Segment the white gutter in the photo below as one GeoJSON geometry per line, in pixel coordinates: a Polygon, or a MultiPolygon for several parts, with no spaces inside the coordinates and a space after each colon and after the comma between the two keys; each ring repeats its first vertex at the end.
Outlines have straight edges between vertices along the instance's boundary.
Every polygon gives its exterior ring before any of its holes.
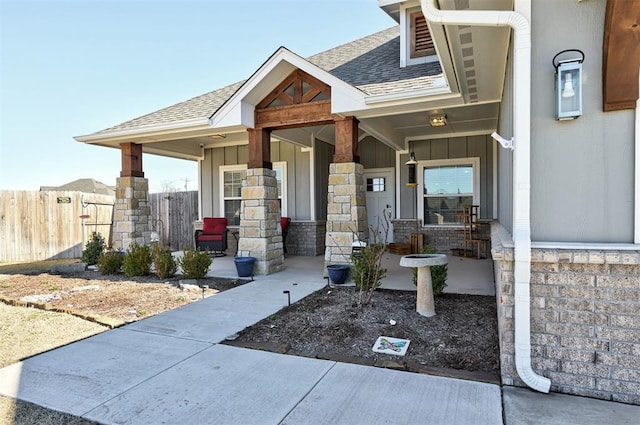
{"type": "Polygon", "coordinates": [[[437,8],[434,0],[420,0],[421,7],[426,20],[442,25],[509,26],[514,29],[514,64],[513,75],[514,91],[513,95],[514,149],[513,169],[514,179],[513,210],[513,234],[515,263],[514,267],[515,325],[515,358],[517,372],[526,385],[540,392],[548,393],[552,382],[547,378],[536,374],[531,367],[530,312],[531,237],[530,232],[530,115],[531,81],[531,31],[529,23],[523,15],[510,11],[444,11],[437,8]]]}
{"type": "Polygon", "coordinates": [[[636,104],[635,113],[635,162],[634,166],[635,170],[635,190],[634,223],[634,244],[640,244],[640,71],[639,73],[639,96],[636,104]]]}

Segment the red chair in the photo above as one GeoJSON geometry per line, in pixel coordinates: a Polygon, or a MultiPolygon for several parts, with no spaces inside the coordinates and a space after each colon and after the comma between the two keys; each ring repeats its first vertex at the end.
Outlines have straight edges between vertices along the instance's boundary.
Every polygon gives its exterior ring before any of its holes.
{"type": "Polygon", "coordinates": [[[291,218],[287,217],[281,217],[281,225],[282,233],[283,251],[285,255],[287,253],[286,244],[286,239],[288,231],[288,228],[291,221],[291,218]]]}
{"type": "Polygon", "coordinates": [[[213,251],[216,256],[225,256],[227,248],[227,226],[228,220],[223,217],[205,217],[203,220],[203,229],[195,231],[195,239],[196,249],[201,250],[213,251]]]}

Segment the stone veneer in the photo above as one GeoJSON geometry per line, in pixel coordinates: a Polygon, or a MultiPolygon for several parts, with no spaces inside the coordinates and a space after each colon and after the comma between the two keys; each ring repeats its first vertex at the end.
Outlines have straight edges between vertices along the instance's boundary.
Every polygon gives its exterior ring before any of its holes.
{"type": "MultiPolygon", "coordinates": [[[[552,380],[552,391],[640,405],[640,251],[608,249],[605,243],[591,249],[574,248],[532,249],[530,292],[531,320],[531,346],[532,366],[535,372],[552,380]]],[[[494,224],[492,230],[492,252],[496,282],[502,382],[507,385],[524,386],[515,369],[514,346],[514,276],[513,243],[510,236],[502,226],[494,224]]]]}
{"type": "MultiPolygon", "coordinates": [[[[463,248],[463,236],[461,232],[463,226],[428,226],[426,227],[418,227],[418,231],[425,235],[424,243],[433,247],[440,253],[450,254],[450,250],[463,248]]],[[[409,243],[410,239],[409,235],[416,232],[417,219],[394,219],[393,225],[394,242],[401,243],[409,243]]],[[[483,239],[490,240],[490,231],[491,227],[488,221],[480,227],[480,235],[483,239]]]]}
{"type": "Polygon", "coordinates": [[[363,240],[368,233],[366,203],[366,191],[364,176],[364,167],[360,164],[352,162],[348,163],[331,163],[328,184],[328,196],[326,230],[325,247],[325,266],[331,264],[350,264],[352,245],[355,233],[363,240]]]}
{"type": "Polygon", "coordinates": [[[116,184],[116,195],[113,220],[111,245],[114,250],[127,250],[130,244],[134,242],[140,245],[149,244],[151,231],[149,227],[151,214],[148,191],[148,179],[141,177],[118,177],[116,184]]]}
{"type": "Polygon", "coordinates": [[[238,256],[251,256],[257,258],[254,267],[254,273],[260,275],[275,273],[283,269],[283,248],[280,221],[281,216],[277,190],[276,172],[271,169],[263,168],[248,168],[243,180],[241,213],[239,233],[238,256]]]}

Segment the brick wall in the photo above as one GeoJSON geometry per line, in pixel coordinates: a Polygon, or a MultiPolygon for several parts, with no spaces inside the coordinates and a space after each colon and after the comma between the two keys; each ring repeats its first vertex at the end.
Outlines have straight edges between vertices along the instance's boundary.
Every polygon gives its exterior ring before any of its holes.
{"type": "Polygon", "coordinates": [[[326,221],[292,221],[289,226],[286,243],[287,251],[288,255],[315,256],[324,254],[325,250],[325,243],[326,221]]]}
{"type": "MultiPolygon", "coordinates": [[[[419,227],[418,231],[425,235],[425,244],[431,245],[440,253],[450,254],[451,249],[462,248],[463,237],[461,232],[462,226],[429,226],[427,227],[419,227]]],[[[394,242],[401,243],[409,243],[409,235],[416,232],[416,220],[412,219],[395,219],[393,223],[394,242]]],[[[490,223],[480,227],[481,231],[481,237],[487,240],[490,240],[491,227],[490,223]]]]}
{"type": "MultiPolygon", "coordinates": [[[[530,285],[532,365],[535,372],[551,379],[553,391],[640,405],[640,251],[620,251],[613,249],[542,249],[532,248],[531,285],[530,285]]],[[[494,225],[492,241],[496,278],[502,378],[504,384],[523,386],[515,370],[514,345],[513,247],[508,235],[502,226],[494,225]]]]}

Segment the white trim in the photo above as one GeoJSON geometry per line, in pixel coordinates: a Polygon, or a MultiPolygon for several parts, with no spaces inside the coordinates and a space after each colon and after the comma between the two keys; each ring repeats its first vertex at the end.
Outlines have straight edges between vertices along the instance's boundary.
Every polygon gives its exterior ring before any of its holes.
{"type": "Polygon", "coordinates": [[[277,168],[282,170],[281,193],[281,216],[286,217],[288,213],[288,204],[287,206],[288,198],[288,186],[287,182],[288,178],[288,169],[286,161],[280,161],[276,162],[273,162],[272,167],[275,171],[277,168]]]}
{"type": "Polygon", "coordinates": [[[420,135],[408,137],[405,138],[405,143],[416,141],[422,141],[436,139],[449,138],[460,137],[483,136],[487,136],[491,134],[485,130],[478,130],[474,131],[459,132],[457,133],[454,132],[437,134],[437,135],[432,134],[428,135],[420,135]]]}
{"type": "MultiPolygon", "coordinates": [[[[207,118],[195,118],[176,122],[157,124],[138,126],[134,128],[128,129],[115,130],[102,133],[96,133],[87,135],[75,136],[74,139],[80,142],[90,142],[108,139],[115,139],[135,135],[137,138],[148,137],[153,134],[161,133],[169,131],[180,130],[196,131],[203,130],[211,131],[207,118]]],[[[142,139],[139,143],[143,143],[146,141],[142,139]]]]}
{"type": "Polygon", "coordinates": [[[234,200],[241,200],[243,197],[234,197],[226,198],[224,195],[224,173],[230,171],[243,171],[247,169],[246,164],[236,164],[232,165],[223,165],[219,166],[219,204],[220,218],[225,216],[225,199],[234,200]]]}
{"type": "Polygon", "coordinates": [[[493,201],[493,209],[492,218],[497,221],[498,217],[498,158],[497,160],[498,152],[498,146],[497,148],[498,143],[493,139],[493,162],[492,166],[493,168],[492,172],[493,186],[493,191],[492,195],[493,201]]]}
{"type": "MultiPolygon", "coordinates": [[[[635,189],[634,212],[634,244],[640,244],[640,93],[636,104],[635,113],[635,189]]],[[[639,93],[640,91],[640,80],[639,82],[639,93]]],[[[640,71],[639,73],[639,81],[640,79],[640,71]]]]}
{"type": "Polygon", "coordinates": [[[315,181],[316,183],[315,174],[315,161],[316,155],[315,146],[316,146],[314,133],[312,132],[310,135],[311,148],[303,149],[302,152],[309,152],[309,178],[310,208],[310,220],[315,222],[316,218],[316,190],[315,181]]]}
{"type": "Polygon", "coordinates": [[[287,49],[281,46],[209,119],[210,125],[215,128],[221,128],[243,126],[250,128],[254,127],[254,117],[255,105],[260,101],[275,87],[295,69],[299,69],[309,74],[323,82],[331,86],[331,112],[335,114],[365,109],[364,92],[350,85],[287,49]]]}
{"type": "MultiPolygon", "coordinates": [[[[234,164],[232,165],[223,165],[219,166],[219,198],[220,216],[224,216],[225,211],[224,206],[225,199],[235,200],[238,199],[237,197],[225,198],[224,193],[224,172],[229,171],[236,171],[240,170],[243,171],[247,169],[247,164],[234,164]]],[[[273,162],[272,167],[275,171],[276,168],[281,169],[282,174],[281,189],[281,197],[279,198],[281,201],[281,216],[287,216],[288,209],[287,205],[288,195],[288,189],[287,180],[288,176],[287,163],[286,161],[279,161],[277,162],[273,162]]]]}
{"type": "Polygon", "coordinates": [[[473,205],[480,205],[480,157],[468,157],[466,158],[461,158],[434,160],[419,160],[418,163],[416,172],[418,181],[417,192],[417,217],[424,228],[424,169],[426,168],[443,166],[464,165],[472,164],[473,170],[473,205]]]}
{"type": "Polygon", "coordinates": [[[401,155],[406,155],[410,153],[407,149],[402,151],[396,151],[395,159],[396,179],[396,217],[402,217],[401,212],[401,202],[400,198],[401,188],[401,171],[400,167],[405,164],[401,164],[401,155]]]}
{"type": "MultiPolygon", "coordinates": [[[[592,243],[570,242],[532,242],[532,248],[543,249],[552,249],[575,250],[587,250],[610,251],[638,251],[638,246],[634,244],[618,243],[592,243]]],[[[503,245],[506,247],[513,247],[508,245],[503,245]]]]}

